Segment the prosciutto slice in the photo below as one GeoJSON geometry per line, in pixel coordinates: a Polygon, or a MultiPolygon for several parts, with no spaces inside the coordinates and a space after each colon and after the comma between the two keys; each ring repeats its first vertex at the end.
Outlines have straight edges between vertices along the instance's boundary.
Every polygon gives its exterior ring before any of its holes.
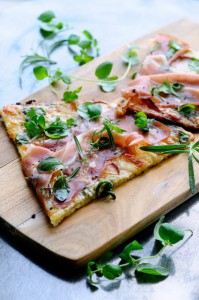
{"type": "Polygon", "coordinates": [[[136,112],[141,111],[145,112],[148,116],[157,118],[163,120],[168,120],[182,124],[185,127],[199,130],[199,75],[193,74],[174,74],[168,73],[164,74],[145,76],[141,76],[131,82],[128,87],[122,90],[122,94],[123,98],[117,108],[117,115],[124,115],[128,110],[136,112]],[[172,91],[168,93],[159,92],[161,86],[165,85],[180,84],[182,87],[177,90],[175,95],[172,91]],[[196,108],[190,112],[186,114],[179,110],[182,106],[189,104],[193,105],[196,108]],[[153,92],[155,89],[156,93],[153,92]]]}

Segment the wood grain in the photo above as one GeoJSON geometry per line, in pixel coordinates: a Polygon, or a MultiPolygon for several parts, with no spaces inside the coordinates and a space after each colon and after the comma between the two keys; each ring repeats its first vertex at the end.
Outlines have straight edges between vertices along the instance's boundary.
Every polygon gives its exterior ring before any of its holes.
{"type": "MultiPolygon", "coordinates": [[[[130,181],[116,189],[117,201],[111,201],[97,200],[80,209],[56,228],[52,228],[42,210],[34,191],[27,183],[22,172],[17,152],[7,136],[3,125],[1,123],[0,134],[0,179],[2,190],[0,204],[0,220],[8,225],[9,231],[15,229],[15,233],[40,246],[63,258],[77,266],[81,265],[99,256],[104,252],[117,246],[154,221],[161,215],[166,213],[192,196],[189,191],[188,178],[187,157],[183,155],[172,157],[144,174],[130,181]],[[30,217],[35,214],[35,218],[30,217]]],[[[181,20],[131,43],[133,44],[147,46],[149,38],[160,32],[174,35],[188,42],[194,49],[199,49],[199,25],[187,20],[181,20]]],[[[121,48],[81,67],[73,73],[77,76],[91,78],[97,65],[102,61],[109,60],[115,62],[114,73],[118,75],[123,73],[125,69],[122,63],[118,63],[125,47],[121,48]]],[[[118,86],[114,93],[102,93],[95,84],[83,83],[83,90],[80,96],[81,101],[89,101],[93,99],[102,99],[111,101],[119,97],[121,88],[126,85],[129,79],[125,79],[118,86]]],[[[56,96],[46,87],[23,100],[37,99],[41,101],[54,102],[62,95],[56,96]]],[[[199,169],[195,169],[197,192],[199,189],[199,169]]],[[[75,81],[73,87],[78,87],[82,82],[75,81]]]]}

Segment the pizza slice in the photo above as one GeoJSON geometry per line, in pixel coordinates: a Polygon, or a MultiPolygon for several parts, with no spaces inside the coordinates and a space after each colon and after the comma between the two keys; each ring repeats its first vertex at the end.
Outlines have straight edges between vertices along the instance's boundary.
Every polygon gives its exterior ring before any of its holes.
{"type": "Polygon", "coordinates": [[[158,34],[151,42],[148,53],[142,63],[139,73],[141,75],[148,75],[170,73],[198,73],[199,69],[199,53],[191,49],[189,45],[185,42],[172,36],[163,34],[158,34]]]}
{"type": "Polygon", "coordinates": [[[109,195],[114,198],[113,188],[142,173],[167,158],[169,154],[164,154],[141,151],[140,146],[163,144],[181,144],[188,143],[194,138],[192,134],[177,126],[167,126],[155,120],[150,120],[150,126],[142,129],[136,125],[135,117],[127,112],[123,117],[116,117],[114,109],[109,107],[105,109],[90,106],[91,119],[87,118],[85,107],[58,103],[49,105],[32,104],[28,105],[9,105],[3,108],[1,112],[10,137],[15,141],[22,159],[22,168],[27,179],[31,181],[50,221],[53,226],[57,226],[64,218],[70,215],[76,210],[96,198],[109,195]],[[93,119],[93,111],[98,112],[98,117],[93,119]]]}
{"type": "Polygon", "coordinates": [[[141,76],[131,82],[128,87],[122,90],[122,94],[123,98],[120,102],[117,109],[117,115],[123,115],[128,110],[135,112],[143,111],[150,117],[165,121],[169,121],[180,124],[186,128],[195,130],[199,130],[199,75],[193,74],[173,74],[170,73],[166,74],[153,75],[145,76],[141,76]]]}

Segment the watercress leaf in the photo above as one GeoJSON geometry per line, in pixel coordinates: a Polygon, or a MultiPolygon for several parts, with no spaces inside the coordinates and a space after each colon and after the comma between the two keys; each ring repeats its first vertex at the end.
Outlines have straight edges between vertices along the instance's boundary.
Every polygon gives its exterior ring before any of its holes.
{"type": "Polygon", "coordinates": [[[47,77],[48,77],[48,73],[47,69],[43,66],[36,66],[38,67],[34,67],[33,72],[37,80],[42,80],[47,77]]]}
{"type": "Polygon", "coordinates": [[[40,32],[41,36],[45,39],[51,39],[55,37],[56,35],[56,33],[54,31],[46,30],[42,28],[40,28],[40,32]]]}
{"type": "Polygon", "coordinates": [[[92,278],[93,274],[93,270],[94,271],[96,270],[95,263],[94,261],[90,261],[87,265],[87,275],[89,278],[90,283],[94,285],[97,284],[98,284],[98,282],[94,282],[92,278]]]}
{"type": "Polygon", "coordinates": [[[175,50],[176,51],[180,50],[182,47],[183,46],[179,44],[179,43],[174,40],[170,39],[169,42],[169,47],[175,50]]]}
{"type": "Polygon", "coordinates": [[[119,265],[107,264],[102,268],[102,273],[104,277],[110,280],[112,280],[122,275],[122,269],[119,265]]]}
{"type": "Polygon", "coordinates": [[[87,109],[88,107],[88,111],[89,119],[92,120],[98,120],[102,112],[102,110],[101,105],[92,103],[93,104],[88,104],[87,109]]]}
{"type": "Polygon", "coordinates": [[[134,73],[131,75],[131,79],[135,80],[134,79],[136,78],[137,74],[138,73],[134,73]]]}
{"type": "Polygon", "coordinates": [[[79,55],[75,55],[74,54],[73,59],[81,65],[82,65],[94,59],[94,56],[90,55],[83,49],[81,50],[79,55]]]}
{"type": "Polygon", "coordinates": [[[177,243],[184,238],[184,231],[177,227],[177,226],[167,223],[162,223],[159,228],[159,230],[158,232],[161,239],[162,240],[163,240],[165,244],[173,245],[173,244],[177,243]]]}
{"type": "Polygon", "coordinates": [[[196,106],[191,104],[186,104],[178,107],[178,111],[183,113],[184,114],[189,114],[191,111],[196,110],[196,106]]]}
{"type": "Polygon", "coordinates": [[[48,157],[42,161],[38,164],[37,169],[41,171],[49,171],[53,170],[58,167],[63,167],[63,164],[59,161],[60,160],[54,157],[48,157]]]}
{"type": "Polygon", "coordinates": [[[18,144],[26,144],[30,142],[30,140],[27,134],[28,133],[23,132],[19,132],[16,137],[15,139],[15,143],[18,144]]]}
{"type": "Polygon", "coordinates": [[[63,39],[58,41],[57,41],[52,44],[48,47],[48,55],[49,55],[56,49],[64,44],[65,44],[69,41],[67,39],[63,39]]]}
{"type": "Polygon", "coordinates": [[[191,58],[189,61],[188,65],[190,69],[197,73],[199,73],[199,59],[195,58],[191,58]]]}
{"type": "Polygon", "coordinates": [[[86,102],[78,106],[78,114],[84,119],[91,120],[95,120],[99,118],[101,114],[102,110],[101,106],[98,104],[97,104],[90,102],[86,102]]]}
{"type": "Polygon", "coordinates": [[[132,255],[130,255],[133,250],[139,250],[143,249],[143,246],[136,241],[133,241],[133,242],[127,245],[124,249],[120,255],[120,258],[125,261],[129,262],[131,264],[135,265],[135,260],[130,256],[132,255]]]}
{"type": "Polygon", "coordinates": [[[81,91],[82,87],[79,87],[78,89],[71,91],[68,90],[64,92],[63,96],[63,100],[66,102],[72,102],[78,99],[78,93],[81,91]]]}
{"type": "Polygon", "coordinates": [[[53,188],[54,195],[56,198],[58,200],[62,202],[66,200],[70,191],[70,188],[68,184],[64,175],[61,175],[55,182],[53,188]]]}
{"type": "Polygon", "coordinates": [[[161,242],[164,241],[159,234],[159,229],[165,217],[166,216],[161,216],[159,220],[156,224],[154,228],[154,232],[153,232],[155,239],[161,241],[161,242]]]}
{"type": "Polygon", "coordinates": [[[27,133],[30,138],[33,138],[41,134],[42,132],[42,131],[37,124],[33,121],[28,121],[30,122],[25,122],[24,125],[26,127],[27,133]]]}
{"type": "Polygon", "coordinates": [[[32,120],[34,118],[35,120],[34,116],[35,118],[36,116],[36,121],[40,116],[45,114],[45,110],[43,108],[37,107],[35,108],[29,108],[26,110],[24,110],[24,112],[26,115],[27,120],[32,120]]]}
{"type": "Polygon", "coordinates": [[[99,82],[100,87],[102,91],[108,93],[114,91],[116,87],[116,83],[106,82],[99,82]]]}
{"type": "Polygon", "coordinates": [[[66,122],[67,127],[69,128],[73,126],[77,126],[77,119],[73,118],[69,118],[71,119],[67,119],[66,122]]]}
{"type": "Polygon", "coordinates": [[[68,44],[70,45],[74,45],[79,43],[80,39],[80,37],[78,35],[72,34],[68,37],[68,44]]]}
{"type": "Polygon", "coordinates": [[[132,66],[134,66],[138,64],[139,62],[139,58],[137,52],[136,53],[135,49],[139,49],[139,47],[138,46],[135,46],[128,48],[124,55],[122,57],[122,61],[126,63],[131,63],[132,66]]]}
{"type": "Polygon", "coordinates": [[[83,49],[87,49],[91,48],[92,41],[90,40],[82,40],[78,43],[79,47],[81,47],[83,49]]]}
{"type": "Polygon", "coordinates": [[[96,68],[95,74],[98,79],[106,79],[109,75],[111,72],[113,67],[113,63],[111,61],[107,61],[102,63],[96,68]]]}
{"type": "Polygon", "coordinates": [[[61,121],[58,117],[56,120],[56,121],[51,123],[44,131],[46,136],[47,136],[53,139],[59,139],[64,137],[68,135],[68,129],[65,122],[61,121]]]}
{"type": "Polygon", "coordinates": [[[82,32],[87,39],[92,40],[93,38],[92,34],[87,30],[85,30],[82,32]]]}
{"type": "Polygon", "coordinates": [[[37,124],[43,129],[45,129],[46,128],[45,119],[43,115],[40,115],[38,119],[38,120],[37,124]]]}
{"type": "Polygon", "coordinates": [[[47,11],[43,13],[38,17],[38,20],[42,21],[40,22],[45,22],[47,23],[51,21],[52,19],[56,17],[53,11],[47,11]]]}
{"type": "Polygon", "coordinates": [[[165,277],[169,275],[169,271],[168,269],[157,265],[153,265],[149,263],[143,263],[136,266],[136,271],[140,273],[142,273],[158,276],[163,276],[165,277]]]}
{"type": "Polygon", "coordinates": [[[105,253],[104,253],[96,263],[97,265],[101,267],[102,266],[108,262],[111,258],[113,255],[113,253],[111,252],[107,252],[105,253]]]}

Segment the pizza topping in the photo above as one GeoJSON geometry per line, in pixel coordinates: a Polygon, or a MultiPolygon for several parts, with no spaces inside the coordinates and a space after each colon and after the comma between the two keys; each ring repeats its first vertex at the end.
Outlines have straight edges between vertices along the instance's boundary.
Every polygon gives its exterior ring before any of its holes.
{"type": "Polygon", "coordinates": [[[96,197],[105,197],[110,195],[115,201],[116,197],[115,193],[112,192],[113,186],[111,182],[107,180],[101,180],[98,184],[96,188],[96,197]]]}
{"type": "Polygon", "coordinates": [[[38,164],[37,169],[40,171],[51,171],[55,169],[56,167],[56,169],[61,167],[62,169],[63,167],[63,165],[57,158],[53,157],[49,157],[45,159],[38,164]]]}
{"type": "Polygon", "coordinates": [[[178,107],[178,111],[184,114],[188,114],[193,111],[196,110],[196,106],[191,104],[186,104],[178,107]]]}
{"type": "Polygon", "coordinates": [[[152,124],[154,120],[152,119],[147,118],[147,116],[144,112],[140,111],[142,112],[138,112],[135,116],[136,120],[135,121],[135,125],[142,129],[144,131],[149,131],[150,125],[151,124],[152,124]]]}
{"type": "Polygon", "coordinates": [[[184,96],[180,93],[176,91],[182,90],[180,89],[185,86],[184,85],[184,84],[178,82],[170,83],[168,81],[164,81],[161,85],[153,87],[150,92],[152,96],[155,96],[159,98],[164,101],[164,97],[170,95],[176,96],[177,98],[181,98],[184,96]]]}
{"type": "Polygon", "coordinates": [[[83,118],[83,119],[90,120],[98,120],[102,112],[102,108],[101,105],[94,103],[90,102],[86,102],[78,106],[78,112],[79,116],[83,118]]]}

